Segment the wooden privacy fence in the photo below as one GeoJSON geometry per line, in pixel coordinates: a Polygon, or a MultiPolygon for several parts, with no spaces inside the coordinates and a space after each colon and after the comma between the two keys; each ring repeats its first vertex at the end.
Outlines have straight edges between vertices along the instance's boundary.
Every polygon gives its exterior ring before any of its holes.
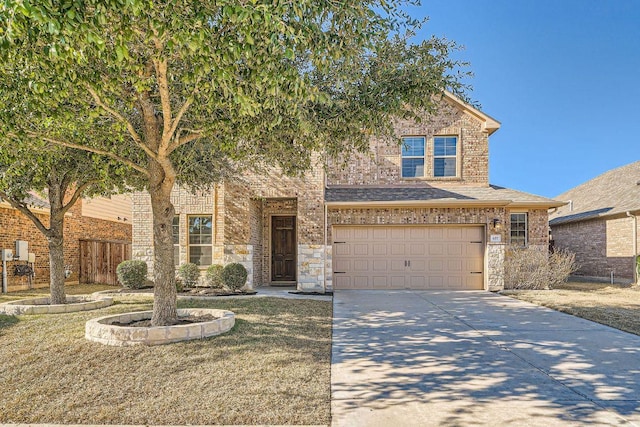
{"type": "Polygon", "coordinates": [[[100,283],[114,285],[119,285],[116,273],[116,268],[120,262],[131,259],[131,244],[127,242],[115,241],[80,240],[79,245],[80,252],[79,283],[100,283]]]}

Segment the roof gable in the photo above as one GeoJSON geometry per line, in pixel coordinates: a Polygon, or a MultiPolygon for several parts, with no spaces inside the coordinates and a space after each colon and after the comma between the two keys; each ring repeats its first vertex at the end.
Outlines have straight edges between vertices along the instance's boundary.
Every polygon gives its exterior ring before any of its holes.
{"type": "Polygon", "coordinates": [[[612,216],[640,210],[640,160],[633,163],[608,171],[556,197],[556,199],[568,202],[551,216],[551,224],[557,224],[591,219],[599,217],[612,216]]]}
{"type": "Polygon", "coordinates": [[[447,91],[444,91],[444,98],[451,103],[467,114],[477,119],[482,123],[483,130],[487,131],[490,136],[492,134],[500,128],[501,123],[490,116],[461,100],[451,93],[447,91]]]}

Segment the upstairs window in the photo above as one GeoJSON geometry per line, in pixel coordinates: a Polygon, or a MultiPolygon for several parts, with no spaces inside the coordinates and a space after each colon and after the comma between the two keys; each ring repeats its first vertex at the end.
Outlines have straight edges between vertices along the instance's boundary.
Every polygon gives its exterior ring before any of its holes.
{"type": "Polygon", "coordinates": [[[172,234],[174,249],[173,255],[174,257],[174,265],[179,267],[180,261],[179,257],[180,251],[179,239],[180,225],[180,220],[178,215],[173,217],[172,228],[172,234]]]}
{"type": "Polygon", "coordinates": [[[512,213],[510,217],[510,242],[512,245],[523,246],[527,246],[527,213],[512,213]]]}
{"type": "Polygon", "coordinates": [[[453,136],[440,136],[438,137],[434,137],[434,177],[457,177],[457,137],[453,136]]]}
{"type": "Polygon", "coordinates": [[[199,266],[209,266],[212,262],[212,234],[213,230],[212,223],[212,215],[206,216],[188,216],[188,236],[189,262],[193,263],[199,266]]]}
{"type": "Polygon", "coordinates": [[[424,177],[425,153],[425,137],[404,137],[402,140],[402,178],[424,177]]]}

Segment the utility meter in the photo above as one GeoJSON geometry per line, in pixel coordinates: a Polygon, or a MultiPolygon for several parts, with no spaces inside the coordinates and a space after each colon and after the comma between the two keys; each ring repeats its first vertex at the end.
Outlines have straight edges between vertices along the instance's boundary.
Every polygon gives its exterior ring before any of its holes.
{"type": "Polygon", "coordinates": [[[0,260],[3,261],[13,261],[13,251],[10,249],[0,249],[0,260]]]}

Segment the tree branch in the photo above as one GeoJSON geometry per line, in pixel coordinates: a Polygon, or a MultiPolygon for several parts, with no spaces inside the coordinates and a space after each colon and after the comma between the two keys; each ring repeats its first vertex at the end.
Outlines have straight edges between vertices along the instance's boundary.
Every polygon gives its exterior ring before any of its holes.
{"type": "Polygon", "coordinates": [[[104,103],[96,91],[89,85],[85,83],[85,86],[93,98],[97,105],[103,109],[119,121],[123,123],[126,127],[130,135],[136,144],[144,150],[150,157],[155,158],[157,154],[151,150],[143,141],[139,134],[136,131],[132,123],[121,114],[104,103]]]}
{"type": "Polygon", "coordinates": [[[0,191],[0,197],[8,202],[10,205],[29,218],[34,224],[44,235],[48,237],[50,230],[44,226],[44,225],[40,220],[28,207],[24,202],[19,202],[11,198],[8,194],[1,190],[0,191]]]}
{"type": "Polygon", "coordinates": [[[166,60],[160,61],[154,60],[153,63],[158,83],[158,87],[163,115],[163,138],[162,145],[166,150],[168,147],[168,142],[164,139],[169,139],[171,135],[172,123],[172,117],[170,97],[170,93],[168,83],[167,68],[168,70],[167,62],[166,60]]]}
{"type": "MultiPolygon", "coordinates": [[[[175,119],[173,120],[170,131],[170,135],[174,135],[183,116],[186,112],[193,102],[193,98],[189,97],[184,103],[178,112],[175,119]]],[[[169,145],[168,151],[171,152],[178,148],[182,144],[179,140],[179,131],[174,139],[174,143],[169,145]]]]}
{"type": "Polygon", "coordinates": [[[179,135],[181,131],[179,131],[176,137],[176,143],[172,145],[174,145],[173,150],[192,141],[202,137],[202,132],[200,131],[194,131],[183,138],[180,138],[179,135]]]}
{"type": "Polygon", "coordinates": [[[45,141],[55,145],[81,150],[106,156],[116,160],[147,176],[148,176],[148,172],[146,169],[127,159],[109,151],[77,144],[42,136],[32,132],[28,132],[29,136],[36,138],[40,138],[45,141]]]}
{"type": "Polygon", "coordinates": [[[77,187],[69,201],[63,206],[61,212],[63,216],[67,211],[75,204],[82,194],[90,185],[95,184],[99,182],[98,180],[90,180],[77,187]]]}

